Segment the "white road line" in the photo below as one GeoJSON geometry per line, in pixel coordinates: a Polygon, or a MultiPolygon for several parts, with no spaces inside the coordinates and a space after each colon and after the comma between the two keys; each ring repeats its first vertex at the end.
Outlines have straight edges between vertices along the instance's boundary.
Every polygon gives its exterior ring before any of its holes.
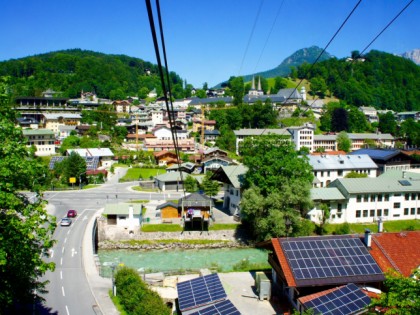
{"type": "Polygon", "coordinates": [[[62,287],[62,291],[63,297],[65,297],[65,293],[63,285],[62,287]]]}
{"type": "Polygon", "coordinates": [[[65,244],[67,242],[67,238],[65,238],[64,241],[65,244]]]}
{"type": "Polygon", "coordinates": [[[63,262],[63,258],[61,258],[60,263],[61,266],[63,262]]]}
{"type": "Polygon", "coordinates": [[[54,255],[54,250],[52,249],[50,249],[51,257],[52,259],[54,255]]]}
{"type": "Polygon", "coordinates": [[[60,279],[62,280],[63,279],[62,272],[61,270],[60,272],[60,279]]]}
{"type": "Polygon", "coordinates": [[[62,253],[64,253],[65,247],[63,245],[62,249],[62,253]]]}
{"type": "Polygon", "coordinates": [[[69,235],[70,231],[71,230],[68,230],[67,235],[69,235]]]}
{"type": "Polygon", "coordinates": [[[70,315],[67,305],[65,306],[67,314],[68,315],[70,315]]]}

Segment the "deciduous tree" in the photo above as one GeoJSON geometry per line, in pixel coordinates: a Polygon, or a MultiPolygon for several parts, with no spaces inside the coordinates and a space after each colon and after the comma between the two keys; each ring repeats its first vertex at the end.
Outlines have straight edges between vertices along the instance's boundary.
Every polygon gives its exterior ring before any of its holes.
{"type": "Polygon", "coordinates": [[[349,152],[351,147],[351,141],[348,135],[345,131],[341,131],[337,136],[336,140],[338,149],[347,152],[349,152]]]}
{"type": "Polygon", "coordinates": [[[13,305],[33,303],[40,293],[45,292],[45,283],[40,280],[41,276],[48,270],[54,270],[54,264],[45,262],[45,256],[53,244],[52,236],[55,226],[55,219],[46,212],[41,190],[47,169],[35,159],[29,156],[26,146],[26,142],[21,129],[15,127],[15,111],[9,106],[5,79],[0,78],[0,140],[2,144],[0,148],[0,294],[0,313],[18,314],[13,305]],[[19,192],[23,190],[31,190],[36,192],[38,197],[31,201],[25,194],[19,192]]]}

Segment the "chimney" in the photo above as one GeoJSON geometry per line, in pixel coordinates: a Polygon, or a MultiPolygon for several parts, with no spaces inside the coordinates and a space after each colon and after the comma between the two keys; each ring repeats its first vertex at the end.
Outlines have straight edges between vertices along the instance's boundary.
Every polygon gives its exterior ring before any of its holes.
{"type": "Polygon", "coordinates": [[[382,218],[379,218],[378,221],[378,233],[382,233],[383,231],[383,223],[382,218]]]}
{"type": "Polygon", "coordinates": [[[406,176],[406,171],[402,171],[402,178],[405,178],[406,176]]]}
{"type": "Polygon", "coordinates": [[[369,229],[365,229],[364,244],[365,242],[366,247],[371,248],[371,231],[369,229]]]}

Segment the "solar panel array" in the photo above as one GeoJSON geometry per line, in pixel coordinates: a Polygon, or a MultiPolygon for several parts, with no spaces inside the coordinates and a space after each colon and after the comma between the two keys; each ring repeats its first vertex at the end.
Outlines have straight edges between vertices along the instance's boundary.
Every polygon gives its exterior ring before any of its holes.
{"type": "Polygon", "coordinates": [[[177,284],[178,297],[179,307],[181,311],[192,309],[200,306],[204,306],[213,303],[224,300],[227,298],[225,291],[217,274],[212,274],[182,282],[177,284]]]}
{"type": "Polygon", "coordinates": [[[314,279],[321,279],[343,277],[351,277],[375,275],[383,275],[381,270],[360,239],[347,237],[347,238],[340,237],[336,238],[327,237],[302,240],[296,239],[284,239],[281,241],[282,247],[293,273],[295,279],[297,283],[301,280],[314,279]]]}
{"type": "MultiPolygon", "coordinates": [[[[98,166],[99,162],[99,157],[93,157],[87,156],[89,157],[81,157],[85,159],[86,163],[86,169],[89,170],[96,170],[98,166]]],[[[55,162],[56,163],[61,162],[65,159],[69,157],[65,156],[53,156],[50,161],[49,164],[49,168],[50,170],[54,169],[55,162]]]]}
{"type": "Polygon", "coordinates": [[[371,300],[368,296],[361,291],[355,284],[351,283],[343,287],[338,289],[325,295],[319,297],[304,303],[305,309],[312,309],[314,314],[333,315],[345,315],[354,314],[363,309],[370,304],[371,300]]]}
{"type": "Polygon", "coordinates": [[[223,301],[207,307],[198,311],[189,314],[192,315],[239,315],[241,314],[237,309],[230,301],[231,300],[227,300],[223,301]]]}

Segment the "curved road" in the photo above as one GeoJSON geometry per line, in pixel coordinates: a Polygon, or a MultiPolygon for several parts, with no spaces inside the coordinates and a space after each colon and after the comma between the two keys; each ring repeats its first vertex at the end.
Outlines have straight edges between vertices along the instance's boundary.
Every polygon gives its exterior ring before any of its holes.
{"type": "Polygon", "coordinates": [[[64,314],[68,315],[81,314],[101,314],[87,280],[83,264],[82,249],[82,242],[87,224],[92,217],[100,208],[104,208],[107,203],[114,203],[142,199],[164,200],[168,198],[179,198],[182,193],[143,193],[133,191],[129,188],[137,183],[116,183],[124,174],[126,169],[117,169],[115,175],[105,184],[95,189],[66,191],[62,192],[51,191],[44,194],[44,199],[49,201],[48,208],[49,213],[57,217],[58,226],[53,236],[57,241],[50,253],[49,260],[55,262],[56,268],[54,272],[48,272],[43,279],[50,282],[47,286],[48,293],[44,294],[45,301],[42,306],[38,306],[40,314],[64,314]],[[65,216],[68,209],[77,209],[78,217],[73,220],[73,224],[69,227],[63,227],[59,225],[60,219],[65,216]]]}

